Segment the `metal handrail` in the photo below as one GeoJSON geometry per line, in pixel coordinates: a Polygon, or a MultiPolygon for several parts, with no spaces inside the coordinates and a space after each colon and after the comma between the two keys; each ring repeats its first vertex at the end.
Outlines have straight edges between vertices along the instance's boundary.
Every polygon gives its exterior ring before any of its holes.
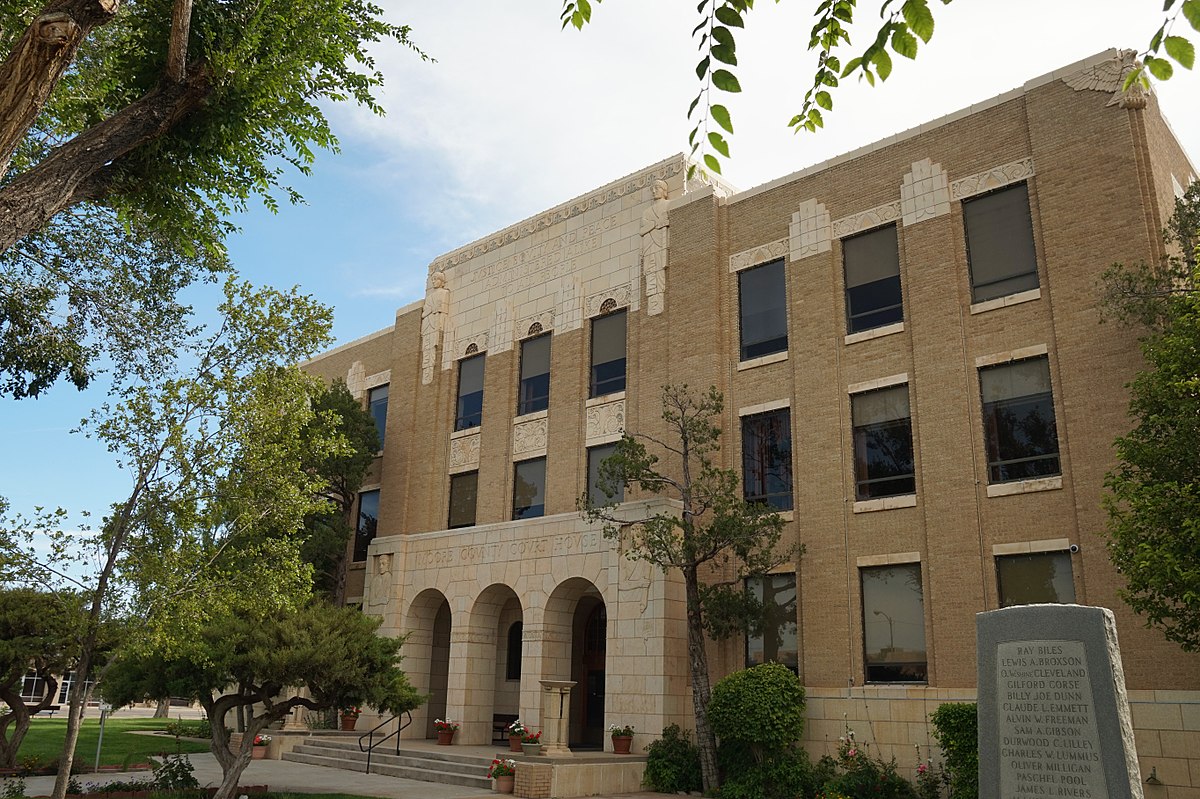
{"type": "Polygon", "coordinates": [[[370,774],[371,757],[374,750],[394,736],[396,740],[395,754],[400,755],[400,733],[410,725],[413,720],[410,712],[406,711],[403,715],[408,718],[403,723],[399,724],[396,730],[382,738],[376,743],[374,739],[374,734],[390,723],[399,719],[400,715],[393,715],[359,737],[358,744],[361,751],[367,754],[365,773],[370,774]],[[364,739],[368,741],[364,748],[364,739]]]}

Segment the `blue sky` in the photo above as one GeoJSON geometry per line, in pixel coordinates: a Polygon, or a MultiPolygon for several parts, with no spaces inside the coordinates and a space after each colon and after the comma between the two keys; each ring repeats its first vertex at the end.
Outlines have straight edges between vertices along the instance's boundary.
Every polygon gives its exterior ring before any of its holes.
{"type": "MultiPolygon", "coordinates": [[[[687,148],[686,107],[695,94],[695,0],[610,0],[595,7],[594,23],[582,33],[559,30],[559,0],[419,2],[384,0],[390,19],[413,25],[413,36],[438,63],[423,63],[406,50],[384,46],[376,54],[388,82],[382,99],[389,115],[381,120],[358,108],[335,106],[329,112],[343,152],[320,154],[313,177],[293,180],[308,202],[273,215],[259,208],[235,220],[244,230],[228,242],[235,266],[250,280],[282,286],[298,285],[335,309],[335,334],[341,343],[390,325],[395,309],[422,297],[426,266],[435,256],[687,148]]],[[[736,133],[725,177],[746,189],[1010,90],[1031,79],[1109,47],[1143,48],[1161,22],[1161,0],[962,0],[949,6],[933,3],[938,30],[915,63],[897,58],[893,77],[873,90],[849,80],[838,94],[824,131],[796,137],[785,126],[799,105],[816,60],[805,48],[815,0],[758,4],[738,42],[743,94],[730,102],[736,133]]],[[[97,444],[69,432],[104,395],[103,386],[81,393],[61,384],[36,400],[0,401],[0,493],[25,513],[38,505],[102,511],[126,490],[127,480],[97,444]]],[[[1168,119],[1196,164],[1200,148],[1200,76],[1180,69],[1173,80],[1156,88],[1168,119]]],[[[866,1],[860,4],[860,44],[877,16],[866,1]]]]}

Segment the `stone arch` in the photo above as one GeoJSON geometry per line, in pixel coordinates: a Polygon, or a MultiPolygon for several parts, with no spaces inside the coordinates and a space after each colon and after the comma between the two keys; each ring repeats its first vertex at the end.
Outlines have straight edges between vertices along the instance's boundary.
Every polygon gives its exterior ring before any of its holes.
{"type": "Polygon", "coordinates": [[[511,624],[523,621],[523,606],[517,594],[508,584],[495,583],[483,589],[475,599],[467,616],[464,634],[454,636],[465,645],[465,655],[457,665],[464,678],[461,739],[464,744],[485,745],[491,742],[493,714],[520,715],[520,681],[511,686],[506,678],[508,630],[511,624]]]}
{"type": "Polygon", "coordinates": [[[447,709],[451,635],[453,631],[451,608],[445,595],[437,589],[429,588],[418,593],[405,612],[402,627],[408,637],[403,649],[405,659],[404,668],[410,681],[418,691],[430,698],[413,712],[413,723],[405,733],[405,737],[425,738],[437,736],[432,724],[436,718],[445,718],[447,709]]]}
{"type": "Polygon", "coordinates": [[[542,675],[547,679],[576,681],[571,691],[570,743],[573,747],[602,748],[606,697],[606,652],[609,633],[606,599],[594,583],[582,577],[571,577],[558,584],[548,598],[544,615],[542,675]]]}

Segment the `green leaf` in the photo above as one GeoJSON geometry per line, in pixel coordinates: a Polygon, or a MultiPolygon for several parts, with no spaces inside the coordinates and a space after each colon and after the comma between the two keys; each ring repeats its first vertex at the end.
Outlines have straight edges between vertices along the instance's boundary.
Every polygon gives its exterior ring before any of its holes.
{"type": "Polygon", "coordinates": [[[1143,75],[1144,68],[1140,69],[1135,69],[1130,71],[1125,78],[1122,85],[1121,91],[1127,91],[1132,86],[1134,82],[1138,81],[1143,75]]]}
{"type": "Polygon", "coordinates": [[[856,57],[847,63],[846,67],[841,71],[841,77],[845,77],[858,68],[862,63],[862,57],[856,57]]]}
{"type": "Polygon", "coordinates": [[[1187,39],[1177,36],[1167,36],[1164,41],[1164,45],[1168,55],[1185,68],[1189,70],[1193,68],[1195,59],[1195,50],[1193,44],[1187,39]]]}
{"type": "Polygon", "coordinates": [[[715,45],[710,50],[711,56],[721,62],[732,66],[736,66],[738,62],[734,48],[732,46],[720,45],[715,45]]]}
{"type": "Polygon", "coordinates": [[[727,6],[722,6],[716,10],[715,15],[718,21],[728,26],[733,27],[744,28],[744,22],[740,14],[734,8],[727,6]]]}
{"type": "Polygon", "coordinates": [[[809,122],[819,127],[823,127],[823,118],[820,112],[816,109],[810,109],[808,113],[809,122]]]}
{"type": "Polygon", "coordinates": [[[893,33],[891,42],[893,50],[898,54],[911,59],[915,59],[917,55],[918,49],[917,39],[906,28],[900,27],[896,27],[893,33]]]}
{"type": "Polygon", "coordinates": [[[864,68],[862,73],[865,78],[870,86],[874,87],[875,83],[875,76],[868,68],[864,68]]]}
{"type": "Polygon", "coordinates": [[[878,73],[880,80],[886,80],[892,70],[892,61],[886,50],[882,49],[877,51],[872,59],[872,62],[878,73]]]}
{"type": "Polygon", "coordinates": [[[708,141],[714,149],[726,158],[730,158],[728,143],[719,132],[713,131],[708,134],[708,141]]]}
{"type": "Polygon", "coordinates": [[[703,80],[708,70],[710,63],[710,59],[706,56],[697,65],[696,70],[697,78],[703,80]]]}
{"type": "Polygon", "coordinates": [[[690,119],[692,115],[699,103],[703,96],[703,91],[691,102],[688,109],[687,116],[690,119]]]}
{"type": "Polygon", "coordinates": [[[833,106],[831,95],[825,91],[819,91],[814,98],[817,105],[826,110],[831,110],[833,106]]]}
{"type": "Polygon", "coordinates": [[[934,31],[934,19],[926,0],[907,0],[902,7],[902,15],[909,28],[927,44],[930,40],[934,31]]]}
{"type": "Polygon", "coordinates": [[[712,73],[712,78],[714,85],[719,89],[731,93],[736,93],[741,91],[740,84],[735,76],[727,70],[719,69],[712,73]]]}
{"type": "Polygon", "coordinates": [[[1191,25],[1194,30],[1200,31],[1200,0],[1185,0],[1181,8],[1182,13],[1191,25]]]}
{"type": "Polygon", "coordinates": [[[708,0],[702,0],[698,4],[696,8],[697,13],[702,13],[707,4],[708,0]]]}
{"type": "Polygon", "coordinates": [[[703,159],[707,167],[714,173],[721,174],[720,163],[712,154],[705,154],[703,159]]]}
{"type": "Polygon", "coordinates": [[[713,105],[710,109],[710,113],[715,121],[725,130],[730,134],[734,133],[730,115],[726,107],[722,105],[713,105]]]}
{"type": "Polygon", "coordinates": [[[1154,77],[1160,80],[1169,80],[1173,74],[1173,68],[1170,62],[1164,59],[1152,57],[1148,57],[1145,62],[1146,67],[1154,77]]]}
{"type": "Polygon", "coordinates": [[[1148,50],[1152,52],[1157,51],[1160,46],[1163,37],[1165,33],[1166,25],[1164,23],[1155,34],[1150,43],[1148,50]]]}
{"type": "Polygon", "coordinates": [[[686,180],[690,182],[694,177],[697,166],[695,163],[690,163],[688,167],[686,175],[686,180]]]}
{"type": "Polygon", "coordinates": [[[729,29],[723,26],[714,26],[711,32],[712,38],[721,45],[726,45],[732,47],[735,45],[733,34],[729,29]]]}

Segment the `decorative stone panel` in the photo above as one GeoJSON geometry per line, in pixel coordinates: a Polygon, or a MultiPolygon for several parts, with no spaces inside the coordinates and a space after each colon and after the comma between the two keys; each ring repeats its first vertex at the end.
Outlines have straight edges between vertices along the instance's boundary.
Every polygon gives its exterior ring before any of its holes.
{"type": "Polygon", "coordinates": [[[801,203],[799,210],[793,213],[789,227],[790,241],[790,257],[793,261],[823,252],[828,252],[831,248],[831,229],[830,216],[824,205],[813,198],[801,203]]]}
{"type": "Polygon", "coordinates": [[[356,360],[352,364],[347,373],[346,381],[347,389],[354,398],[360,399],[364,391],[365,369],[361,361],[356,360]]]}
{"type": "Polygon", "coordinates": [[[634,288],[631,284],[623,284],[604,291],[593,294],[587,297],[585,301],[584,314],[586,318],[590,318],[612,311],[603,309],[604,304],[610,300],[614,303],[612,310],[627,307],[631,304],[634,288]]]}
{"type": "Polygon", "coordinates": [[[620,436],[625,430],[625,397],[619,399],[587,406],[585,417],[585,446],[591,446],[609,442],[620,436]]]}
{"type": "Polygon", "coordinates": [[[832,226],[832,234],[834,238],[840,239],[856,233],[896,221],[902,216],[901,201],[894,201],[833,221],[832,226]]]}
{"type": "Polygon", "coordinates": [[[519,340],[554,330],[554,310],[548,310],[536,315],[525,318],[517,322],[515,332],[519,340]]]}
{"type": "Polygon", "coordinates": [[[476,354],[480,352],[487,351],[489,342],[489,331],[482,331],[473,336],[460,338],[457,343],[453,354],[456,359],[468,355],[476,354]]]}
{"type": "Polygon", "coordinates": [[[905,175],[901,187],[901,203],[903,224],[908,226],[949,213],[950,203],[947,174],[939,164],[932,163],[931,159],[927,158],[912,164],[912,171],[905,175]]]}
{"type": "Polygon", "coordinates": [[[521,459],[545,454],[547,446],[547,419],[544,413],[540,417],[520,422],[513,423],[513,457],[522,456],[521,459]]]}
{"type": "Polygon", "coordinates": [[[782,258],[789,254],[790,246],[790,238],[785,238],[743,251],[730,256],[729,261],[729,272],[737,272],[747,268],[782,258]]]}
{"type": "Polygon", "coordinates": [[[954,181],[950,187],[952,200],[960,200],[1024,180],[1034,175],[1034,165],[1031,157],[1012,162],[954,181]]]}
{"type": "Polygon", "coordinates": [[[474,470],[478,468],[480,460],[481,433],[477,429],[468,433],[457,434],[451,438],[450,445],[449,472],[454,473],[474,470]]]}

